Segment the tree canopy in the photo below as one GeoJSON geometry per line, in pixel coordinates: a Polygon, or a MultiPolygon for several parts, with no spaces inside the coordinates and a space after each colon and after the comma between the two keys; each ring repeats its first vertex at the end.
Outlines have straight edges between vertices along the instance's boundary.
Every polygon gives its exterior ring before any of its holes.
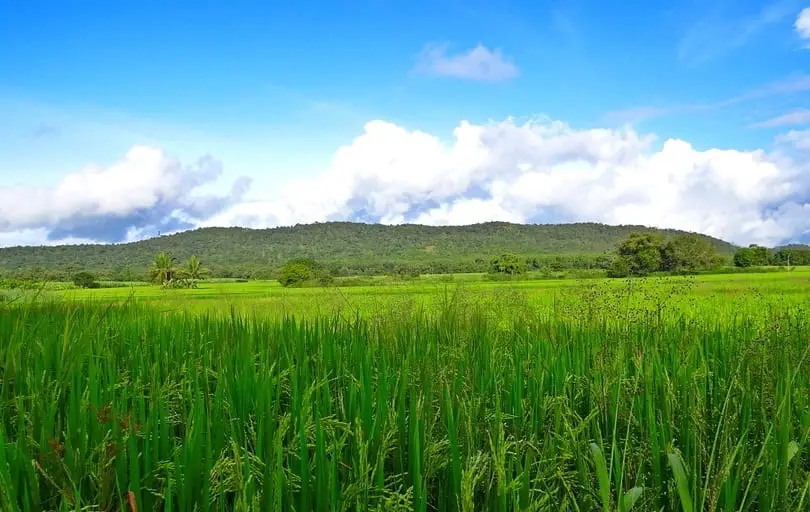
{"type": "Polygon", "coordinates": [[[722,259],[717,253],[714,247],[705,239],[687,235],[679,235],[668,241],[661,249],[661,270],[676,273],[692,273],[717,266],[722,263],[722,259]]]}
{"type": "Polygon", "coordinates": [[[287,262],[279,271],[277,278],[283,287],[289,287],[300,286],[311,282],[315,282],[322,285],[331,283],[331,276],[320,264],[309,258],[297,258],[287,262]]]}
{"type": "Polygon", "coordinates": [[[83,271],[76,274],[73,279],[73,282],[76,287],[83,288],[99,288],[100,284],[96,280],[94,276],[91,273],[83,271]]]}
{"type": "Polygon", "coordinates": [[[617,258],[609,271],[610,277],[645,276],[658,271],[674,273],[693,273],[720,265],[723,261],[711,243],[704,238],[693,235],[678,235],[666,241],[656,234],[644,233],[632,233],[619,244],[617,250],[617,258]]]}
{"type": "Polygon", "coordinates": [[[772,262],[772,257],[769,250],[764,247],[756,245],[751,245],[748,247],[743,247],[738,249],[735,254],[733,259],[735,266],[742,267],[763,266],[768,265],[772,262]]]}
{"type": "Polygon", "coordinates": [[[490,272],[497,274],[514,275],[525,274],[527,266],[525,258],[522,258],[514,254],[506,253],[491,260],[490,267],[490,272]]]}

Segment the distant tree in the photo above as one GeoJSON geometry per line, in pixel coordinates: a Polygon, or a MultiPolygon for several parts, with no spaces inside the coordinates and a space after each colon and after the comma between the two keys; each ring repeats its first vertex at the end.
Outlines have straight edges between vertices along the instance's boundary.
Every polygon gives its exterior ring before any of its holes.
{"type": "Polygon", "coordinates": [[[176,267],[176,259],[167,252],[160,252],[155,257],[150,272],[150,279],[151,281],[164,286],[169,285],[176,277],[177,270],[176,267]]]}
{"type": "Polygon", "coordinates": [[[332,283],[334,279],[330,274],[323,266],[311,259],[307,258],[297,258],[287,262],[278,272],[278,281],[285,287],[290,287],[299,286],[305,283],[310,282],[325,286],[332,283]]]}
{"type": "Polygon", "coordinates": [[[553,271],[558,272],[565,270],[566,266],[567,266],[564,258],[557,256],[553,257],[548,263],[549,268],[553,271]]]}
{"type": "Polygon", "coordinates": [[[524,274],[526,271],[526,263],[525,259],[510,253],[505,253],[500,256],[492,259],[490,263],[490,272],[496,274],[515,275],[524,274]]]}
{"type": "Polygon", "coordinates": [[[769,250],[765,247],[753,244],[748,247],[751,251],[752,257],[752,262],[754,266],[763,266],[771,264],[771,256],[769,250]]]}
{"type": "Polygon", "coordinates": [[[607,271],[607,276],[611,278],[624,278],[630,276],[630,269],[629,264],[627,259],[622,257],[618,257],[611,264],[607,271]]]}
{"type": "Polygon", "coordinates": [[[394,266],[389,273],[394,279],[405,280],[414,279],[418,278],[420,274],[418,268],[412,265],[399,264],[394,266]]]}
{"type": "Polygon", "coordinates": [[[661,269],[662,263],[661,252],[662,254],[663,244],[661,238],[655,235],[644,233],[632,233],[618,246],[618,251],[619,259],[623,259],[628,269],[628,275],[639,276],[644,276],[661,269]]]}
{"type": "Polygon", "coordinates": [[[806,246],[795,245],[783,247],[776,251],[772,258],[772,262],[777,265],[800,266],[810,265],[810,247],[806,246]]]}
{"type": "Polygon", "coordinates": [[[605,269],[611,269],[614,263],[614,258],[610,256],[606,255],[601,255],[595,258],[594,265],[596,268],[605,269]]]}
{"type": "Polygon", "coordinates": [[[721,263],[721,259],[717,254],[712,244],[707,239],[692,235],[679,235],[670,240],[661,248],[661,270],[677,273],[692,273],[711,268],[721,263]]]}
{"type": "Polygon", "coordinates": [[[750,248],[745,247],[741,247],[735,252],[733,260],[735,266],[743,268],[750,267],[753,265],[753,254],[750,248]]]}
{"type": "Polygon", "coordinates": [[[134,280],[135,275],[131,266],[129,265],[125,265],[120,267],[116,267],[113,271],[111,275],[112,280],[116,281],[125,282],[129,282],[134,280]]]}
{"type": "Polygon", "coordinates": [[[771,255],[769,250],[765,247],[764,247],[753,244],[748,247],[739,248],[735,253],[734,258],[734,262],[735,266],[740,267],[765,266],[774,262],[774,259],[771,255]]]}
{"type": "Polygon", "coordinates": [[[196,287],[197,281],[205,278],[208,274],[208,270],[202,266],[200,259],[196,255],[192,255],[186,263],[183,272],[183,277],[188,280],[191,287],[196,287]]]}
{"type": "Polygon", "coordinates": [[[283,266],[279,272],[278,279],[282,286],[287,287],[291,287],[299,285],[311,279],[312,277],[312,273],[310,269],[306,264],[299,262],[289,262],[283,266]]]}
{"type": "Polygon", "coordinates": [[[100,284],[96,280],[95,275],[85,271],[76,273],[73,278],[73,282],[76,287],[89,289],[94,288],[99,288],[100,284]]]}

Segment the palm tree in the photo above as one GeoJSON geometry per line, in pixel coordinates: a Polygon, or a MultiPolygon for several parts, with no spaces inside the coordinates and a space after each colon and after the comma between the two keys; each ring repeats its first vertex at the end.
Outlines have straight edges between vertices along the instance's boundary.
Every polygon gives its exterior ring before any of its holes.
{"type": "Polygon", "coordinates": [[[196,255],[192,255],[187,262],[184,269],[184,277],[190,280],[192,287],[196,287],[196,281],[204,278],[208,274],[208,270],[203,267],[200,260],[196,255]]]}
{"type": "Polygon", "coordinates": [[[160,252],[155,257],[150,273],[152,281],[165,286],[174,279],[176,271],[175,265],[176,259],[167,252],[160,252]]]}

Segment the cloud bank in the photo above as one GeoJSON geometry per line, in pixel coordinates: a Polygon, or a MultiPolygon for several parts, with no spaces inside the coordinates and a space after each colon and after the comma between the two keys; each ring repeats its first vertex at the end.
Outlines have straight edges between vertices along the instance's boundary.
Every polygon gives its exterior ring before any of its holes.
{"type": "Polygon", "coordinates": [[[22,243],[39,233],[45,233],[45,242],[59,240],[117,242],[155,234],[159,231],[173,231],[193,227],[199,222],[216,214],[240,200],[249,185],[248,179],[238,180],[227,196],[194,195],[194,190],[217,179],[222,171],[221,163],[210,157],[203,157],[194,166],[184,166],[178,161],[168,156],[159,148],[135,146],[120,160],[107,167],[92,166],[65,176],[55,187],[0,187],[0,241],[7,242],[10,237],[9,232],[18,233],[22,243]]]}
{"type": "Polygon", "coordinates": [[[0,188],[0,243],[8,245],[11,232],[26,232],[29,239],[44,231],[47,239],[125,240],[193,226],[224,226],[267,227],[332,220],[350,220],[387,223],[464,224],[496,220],[519,222],[595,221],[616,224],[642,224],[701,232],[739,243],[775,244],[798,239],[810,232],[810,171],[806,156],[810,149],[806,132],[791,132],[780,137],[774,151],[697,150],[685,140],[669,139],[656,144],[656,137],[626,128],[577,130],[559,121],[518,123],[509,120],[481,125],[462,122],[449,142],[430,134],[381,121],[368,122],[362,134],[336,152],[329,168],[319,175],[282,184],[277,197],[245,201],[246,181],[238,181],[225,196],[202,196],[194,191],[219,176],[220,164],[208,156],[193,166],[184,166],[155,148],[134,147],[121,161],[102,169],[93,168],[69,175],[55,188],[0,188]]]}
{"type": "Polygon", "coordinates": [[[420,54],[416,68],[417,72],[439,76],[444,76],[477,81],[489,82],[506,81],[517,77],[519,73],[517,66],[504,56],[500,50],[492,51],[480,44],[465,53],[449,55],[447,45],[427,45],[420,54]]]}

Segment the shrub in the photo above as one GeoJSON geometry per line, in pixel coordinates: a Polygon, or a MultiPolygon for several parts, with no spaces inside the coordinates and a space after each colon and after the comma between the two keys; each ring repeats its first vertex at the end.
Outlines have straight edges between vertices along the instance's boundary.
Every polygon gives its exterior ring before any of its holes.
{"type": "Polygon", "coordinates": [[[312,274],[310,269],[306,264],[298,262],[290,262],[283,266],[279,273],[278,279],[282,286],[286,287],[299,286],[303,283],[311,279],[312,274]]]}
{"type": "Polygon", "coordinates": [[[526,264],[525,260],[513,254],[506,253],[491,260],[490,268],[490,272],[497,274],[516,275],[526,273],[526,264]]]}
{"type": "Polygon", "coordinates": [[[608,277],[613,278],[627,278],[630,274],[630,266],[628,262],[625,258],[617,258],[610,267],[607,272],[608,277]]]}
{"type": "Polygon", "coordinates": [[[277,277],[281,285],[285,287],[312,286],[326,286],[331,285],[334,281],[333,276],[322,266],[313,260],[305,258],[298,258],[288,261],[279,271],[277,277]]]}
{"type": "Polygon", "coordinates": [[[73,280],[74,285],[79,288],[91,289],[100,287],[100,284],[96,281],[95,276],[88,272],[78,272],[74,277],[73,280]]]}

